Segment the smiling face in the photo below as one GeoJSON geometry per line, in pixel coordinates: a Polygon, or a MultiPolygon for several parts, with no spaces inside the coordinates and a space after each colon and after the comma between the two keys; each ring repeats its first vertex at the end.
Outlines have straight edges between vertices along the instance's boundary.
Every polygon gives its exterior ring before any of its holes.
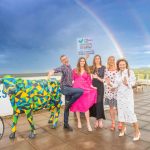
{"type": "Polygon", "coordinates": [[[80,62],[80,67],[84,67],[85,65],[85,59],[81,59],[80,62]]]}
{"type": "Polygon", "coordinates": [[[80,57],[78,60],[77,66],[76,70],[77,68],[77,73],[80,74],[81,72],[81,70],[83,70],[87,72],[89,75],[90,71],[85,58],[84,57],[80,57]]]}
{"type": "Polygon", "coordinates": [[[67,56],[63,55],[60,59],[62,64],[67,65],[69,64],[69,60],[67,56]]]}
{"type": "Polygon", "coordinates": [[[119,65],[119,70],[124,71],[126,68],[127,70],[127,65],[125,61],[120,61],[118,65],[119,65]]]}
{"type": "Polygon", "coordinates": [[[96,56],[94,60],[96,65],[99,64],[101,64],[101,58],[98,56],[96,56]]]}
{"type": "Polygon", "coordinates": [[[115,66],[115,58],[112,56],[108,58],[108,65],[111,66],[115,66]]]}

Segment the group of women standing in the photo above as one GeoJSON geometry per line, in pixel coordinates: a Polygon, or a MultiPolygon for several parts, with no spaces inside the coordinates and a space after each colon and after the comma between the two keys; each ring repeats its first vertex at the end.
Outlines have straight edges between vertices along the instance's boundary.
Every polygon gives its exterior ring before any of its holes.
{"type": "Polygon", "coordinates": [[[78,124],[78,128],[82,128],[80,117],[80,112],[84,112],[86,118],[88,131],[92,131],[90,123],[90,116],[96,118],[94,128],[99,128],[97,127],[103,128],[103,120],[105,120],[104,103],[110,107],[110,115],[112,123],[110,128],[113,132],[116,127],[115,118],[118,113],[118,128],[120,131],[119,136],[124,136],[126,132],[126,128],[125,123],[132,123],[135,130],[135,134],[133,140],[136,141],[140,139],[140,133],[138,125],[136,116],[134,112],[134,103],[132,86],[135,84],[135,79],[134,72],[128,68],[128,62],[124,59],[119,59],[116,64],[115,56],[109,56],[106,67],[102,65],[101,57],[99,55],[95,55],[94,57],[92,66],[88,66],[86,60],[88,58],[80,57],[78,61],[77,66],[73,71],[73,87],[83,89],[84,93],[76,102],[71,105],[70,111],[75,112],[77,117],[78,124]]]}

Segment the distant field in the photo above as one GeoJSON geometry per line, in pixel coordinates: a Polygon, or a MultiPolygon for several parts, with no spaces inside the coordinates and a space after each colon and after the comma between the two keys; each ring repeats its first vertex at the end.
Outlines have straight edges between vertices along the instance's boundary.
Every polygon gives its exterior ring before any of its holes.
{"type": "Polygon", "coordinates": [[[133,69],[135,73],[137,79],[146,79],[150,80],[150,68],[140,68],[138,69],[133,69]]]}
{"type": "MultiPolygon", "coordinates": [[[[20,77],[24,79],[32,79],[30,80],[35,79],[47,79],[47,74],[49,73],[27,73],[23,74],[12,74],[12,76],[16,77],[20,77]]],[[[133,68],[135,74],[137,79],[141,79],[144,80],[142,79],[146,80],[150,80],[150,68],[137,68],[135,69],[133,68]]],[[[60,80],[61,76],[61,74],[56,74],[50,78],[55,78],[59,80],[60,80]]],[[[0,79],[3,75],[5,74],[0,74],[0,79]]]]}

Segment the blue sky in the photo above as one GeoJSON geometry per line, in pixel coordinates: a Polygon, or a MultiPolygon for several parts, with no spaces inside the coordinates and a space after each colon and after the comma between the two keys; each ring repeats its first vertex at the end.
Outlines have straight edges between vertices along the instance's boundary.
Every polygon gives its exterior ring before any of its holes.
{"type": "MultiPolygon", "coordinates": [[[[108,55],[114,55],[117,59],[119,56],[113,43],[102,27],[90,12],[99,18],[104,23],[114,36],[123,49],[124,56],[127,58],[131,67],[150,67],[150,17],[149,13],[150,7],[150,0],[124,0],[126,1],[118,0],[77,0],[0,0],[0,74],[5,73],[14,73],[37,72],[45,72],[60,65],[59,58],[61,54],[67,54],[73,67],[75,67],[78,57],[76,39],[80,37],[91,37],[93,40],[93,46],[96,54],[100,54],[104,65],[105,65],[108,55]],[[83,8],[84,6],[88,7],[89,11],[83,8]]],[[[88,61],[89,65],[91,64],[93,56],[92,54],[88,61]]]]}

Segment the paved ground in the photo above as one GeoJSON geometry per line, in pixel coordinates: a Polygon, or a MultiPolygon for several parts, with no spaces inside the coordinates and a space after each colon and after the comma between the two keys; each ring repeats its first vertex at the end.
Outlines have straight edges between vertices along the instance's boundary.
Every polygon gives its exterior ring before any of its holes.
{"type": "MultiPolygon", "coordinates": [[[[49,114],[45,111],[38,113],[34,114],[34,118],[36,125],[37,133],[37,137],[34,139],[29,139],[28,136],[29,131],[28,130],[29,126],[27,121],[24,116],[20,116],[19,122],[18,122],[16,138],[15,140],[9,140],[10,127],[11,121],[10,119],[5,119],[5,132],[4,136],[0,142],[0,149],[7,150],[49,150],[47,149],[54,150],[82,150],[86,149],[95,150],[101,149],[102,150],[150,150],[150,88],[145,87],[143,92],[135,92],[135,111],[137,115],[140,125],[142,137],[141,135],[141,141],[135,142],[132,141],[133,134],[133,130],[131,125],[127,125],[127,135],[123,137],[118,137],[118,131],[114,132],[110,131],[109,129],[111,121],[110,122],[109,112],[105,111],[107,119],[104,123],[104,129],[97,129],[90,133],[86,130],[85,118],[82,119],[83,127],[81,130],[76,128],[77,125],[76,120],[73,114],[70,115],[70,123],[74,128],[74,132],[68,132],[63,129],[63,119],[62,115],[64,110],[62,109],[59,122],[57,129],[51,129],[47,122],[49,114]]],[[[95,119],[91,118],[92,125],[94,124],[94,120],[95,119]]]]}

